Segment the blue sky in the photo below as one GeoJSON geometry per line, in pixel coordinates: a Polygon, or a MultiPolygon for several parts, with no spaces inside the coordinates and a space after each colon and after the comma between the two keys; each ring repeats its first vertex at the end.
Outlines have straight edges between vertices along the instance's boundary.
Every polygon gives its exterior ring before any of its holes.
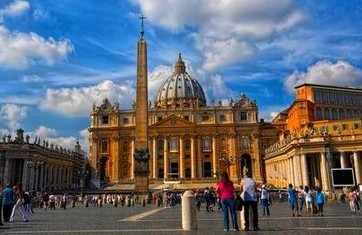
{"type": "Polygon", "coordinates": [[[21,126],[34,140],[35,136],[69,148],[79,139],[84,149],[88,149],[87,132],[90,122],[89,115],[92,103],[100,104],[104,97],[119,103],[122,109],[129,109],[135,97],[136,53],[140,27],[139,15],[143,13],[147,18],[145,22],[145,37],[148,43],[149,97],[152,101],[160,85],[170,75],[179,52],[187,64],[189,73],[203,85],[209,105],[212,99],[225,101],[230,97],[236,98],[243,92],[251,99],[256,100],[259,107],[259,118],[270,120],[279,112],[288,107],[294,99],[294,86],[304,82],[322,84],[362,87],[362,60],[360,55],[362,50],[362,1],[322,0],[318,1],[306,0],[253,0],[151,0],[95,0],[79,1],[69,0],[55,1],[33,0],[1,0],[0,8],[0,135],[12,133],[21,126]]]}

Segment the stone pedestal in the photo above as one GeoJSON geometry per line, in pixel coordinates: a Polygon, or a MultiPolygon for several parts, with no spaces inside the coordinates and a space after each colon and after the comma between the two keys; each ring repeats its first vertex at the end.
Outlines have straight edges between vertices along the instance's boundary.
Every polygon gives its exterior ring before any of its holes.
{"type": "Polygon", "coordinates": [[[196,201],[196,196],[195,196],[193,191],[189,190],[184,193],[182,197],[182,229],[186,231],[195,230],[197,230],[197,220],[196,201]]]}

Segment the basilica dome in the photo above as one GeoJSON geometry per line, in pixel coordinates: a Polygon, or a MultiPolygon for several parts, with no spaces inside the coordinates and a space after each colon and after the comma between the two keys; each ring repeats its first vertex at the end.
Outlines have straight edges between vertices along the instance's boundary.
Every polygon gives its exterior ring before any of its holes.
{"type": "Polygon", "coordinates": [[[178,59],[175,65],[175,70],[173,74],[169,77],[166,80],[160,88],[157,95],[156,100],[156,108],[168,108],[191,107],[199,107],[206,106],[206,101],[204,92],[201,86],[196,79],[192,78],[186,71],[186,67],[181,57],[180,53],[178,59]]]}

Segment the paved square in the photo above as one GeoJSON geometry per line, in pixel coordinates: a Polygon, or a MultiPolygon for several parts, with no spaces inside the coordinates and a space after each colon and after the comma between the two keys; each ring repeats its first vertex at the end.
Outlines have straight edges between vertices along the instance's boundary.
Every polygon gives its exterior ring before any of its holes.
{"type": "MultiPolygon", "coordinates": [[[[202,204],[201,211],[197,212],[198,220],[198,230],[194,231],[188,232],[182,230],[181,212],[181,204],[171,208],[163,208],[148,204],[144,207],[137,205],[134,207],[114,207],[108,204],[101,207],[87,207],[83,204],[79,204],[74,208],[69,207],[65,210],[58,208],[52,211],[48,210],[36,209],[34,214],[30,215],[31,221],[27,223],[21,222],[19,214],[16,215],[14,223],[5,223],[5,226],[0,226],[0,234],[94,234],[209,234],[227,234],[236,232],[223,232],[222,211],[211,212],[207,212],[202,204]]],[[[305,214],[301,217],[291,217],[287,203],[277,203],[271,206],[271,216],[260,216],[260,228],[263,230],[256,232],[238,232],[245,234],[306,234],[310,235],[337,234],[362,234],[362,214],[351,215],[348,204],[327,204],[325,207],[325,217],[306,217],[305,214]]]]}

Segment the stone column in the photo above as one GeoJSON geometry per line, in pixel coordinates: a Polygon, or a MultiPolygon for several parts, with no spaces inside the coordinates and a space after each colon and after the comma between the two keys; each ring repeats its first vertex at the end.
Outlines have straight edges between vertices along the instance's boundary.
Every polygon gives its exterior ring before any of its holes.
{"type": "Polygon", "coordinates": [[[195,146],[195,136],[191,136],[191,177],[192,179],[196,178],[196,166],[195,151],[196,147],[195,146]]]}
{"type": "Polygon", "coordinates": [[[131,141],[131,152],[130,161],[131,159],[130,164],[130,177],[133,181],[134,179],[134,161],[135,145],[135,141],[133,138],[131,141]]]}
{"type": "Polygon", "coordinates": [[[28,167],[26,163],[26,160],[24,159],[23,167],[22,180],[23,186],[23,190],[29,191],[28,190],[30,189],[28,183],[28,167]]]}
{"type": "Polygon", "coordinates": [[[302,183],[304,186],[307,185],[309,186],[309,184],[308,171],[307,158],[305,154],[301,154],[301,166],[302,172],[301,170],[302,176],[303,178],[302,183]]]}
{"type": "Polygon", "coordinates": [[[9,172],[10,166],[10,160],[11,162],[13,161],[8,158],[8,159],[5,158],[4,174],[3,176],[4,178],[4,183],[10,183],[10,174],[9,176],[10,170],[9,172]]]}
{"type": "Polygon", "coordinates": [[[215,174],[217,171],[217,154],[216,143],[217,139],[216,141],[216,136],[213,136],[212,141],[212,166],[214,177],[217,177],[217,174],[215,174]]]}
{"type": "Polygon", "coordinates": [[[326,154],[323,152],[321,152],[320,155],[320,170],[321,174],[322,188],[323,191],[330,191],[330,185],[328,181],[328,168],[326,158],[326,154]]]}
{"type": "Polygon", "coordinates": [[[170,178],[169,177],[169,167],[168,150],[168,146],[167,139],[168,138],[164,137],[164,179],[170,178]]]}
{"type": "Polygon", "coordinates": [[[180,161],[179,159],[180,164],[179,168],[180,170],[179,174],[179,178],[185,178],[185,165],[184,161],[185,157],[184,152],[184,136],[180,136],[179,146],[180,156],[180,161]]]}
{"type": "Polygon", "coordinates": [[[294,183],[294,186],[297,186],[302,185],[301,174],[300,164],[300,160],[299,155],[295,154],[297,155],[294,155],[293,160],[293,165],[294,181],[295,179],[294,183]]]}
{"type": "Polygon", "coordinates": [[[153,145],[152,143],[153,149],[153,160],[152,158],[153,162],[152,166],[153,168],[152,170],[153,174],[153,178],[156,179],[158,178],[157,165],[158,167],[157,159],[158,161],[158,152],[157,154],[158,148],[158,142],[157,144],[158,140],[157,137],[153,137],[153,145]]]}
{"type": "Polygon", "coordinates": [[[43,163],[40,167],[40,178],[39,187],[40,191],[43,191],[44,183],[44,176],[45,162],[43,162],[43,163]]]}
{"type": "Polygon", "coordinates": [[[362,183],[362,177],[361,173],[362,175],[361,168],[361,162],[360,155],[358,151],[354,151],[353,153],[354,163],[354,168],[356,179],[356,184],[358,185],[362,183]]]}
{"type": "Polygon", "coordinates": [[[201,136],[198,136],[197,139],[197,153],[198,151],[197,158],[197,176],[195,177],[202,178],[202,163],[203,165],[202,158],[202,141],[201,136]]]}
{"type": "Polygon", "coordinates": [[[342,169],[347,168],[347,163],[348,165],[347,158],[345,152],[340,152],[340,161],[341,167],[342,169]]]}

